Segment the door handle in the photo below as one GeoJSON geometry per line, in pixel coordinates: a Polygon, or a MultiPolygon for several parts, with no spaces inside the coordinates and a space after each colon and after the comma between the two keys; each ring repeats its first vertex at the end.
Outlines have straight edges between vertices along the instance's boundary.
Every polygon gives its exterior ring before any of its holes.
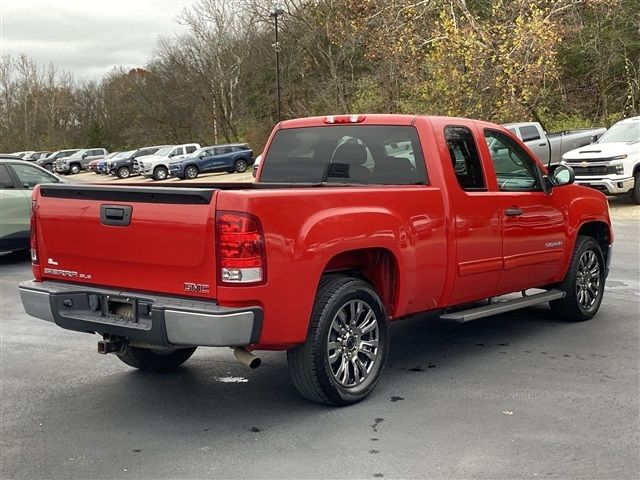
{"type": "Polygon", "coordinates": [[[100,219],[102,224],[112,226],[128,226],[131,220],[132,206],[112,205],[103,204],[100,208],[100,219]]]}
{"type": "Polygon", "coordinates": [[[545,146],[548,144],[546,143],[541,143],[537,145],[539,146],[543,147],[541,146],[545,146]]]}
{"type": "Polygon", "coordinates": [[[518,207],[511,207],[504,210],[505,217],[506,216],[510,217],[513,216],[518,216],[523,214],[523,210],[518,207]]]}

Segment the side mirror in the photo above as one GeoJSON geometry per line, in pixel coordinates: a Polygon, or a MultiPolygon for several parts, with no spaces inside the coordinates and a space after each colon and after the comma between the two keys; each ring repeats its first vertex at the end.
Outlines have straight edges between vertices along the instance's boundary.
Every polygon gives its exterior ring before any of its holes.
{"type": "Polygon", "coordinates": [[[82,159],[83,159],[87,158],[88,154],[87,153],[83,153],[82,155],[82,159]]]}
{"type": "Polygon", "coordinates": [[[561,186],[566,185],[573,184],[575,180],[575,173],[573,169],[569,166],[560,164],[549,167],[549,178],[553,186],[561,186]]]}

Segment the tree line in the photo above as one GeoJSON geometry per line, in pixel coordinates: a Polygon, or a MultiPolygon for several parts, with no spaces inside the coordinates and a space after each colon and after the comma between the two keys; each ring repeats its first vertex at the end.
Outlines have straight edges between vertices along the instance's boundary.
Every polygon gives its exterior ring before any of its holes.
{"type": "Polygon", "coordinates": [[[271,3],[258,0],[201,0],[181,13],[179,21],[187,27],[184,35],[160,38],[147,64],[131,70],[116,67],[98,80],[80,81],[51,64],[43,68],[26,55],[0,58],[0,151],[91,146],[120,150],[146,145],[197,141],[203,145],[244,140],[259,152],[276,121],[275,86],[275,48],[279,48],[283,118],[344,113],[379,112],[463,116],[498,122],[538,120],[549,130],[610,124],[622,118],[640,114],[640,0],[284,0],[271,3]],[[279,44],[275,46],[272,12],[277,6],[285,12],[279,19],[279,44]]]}

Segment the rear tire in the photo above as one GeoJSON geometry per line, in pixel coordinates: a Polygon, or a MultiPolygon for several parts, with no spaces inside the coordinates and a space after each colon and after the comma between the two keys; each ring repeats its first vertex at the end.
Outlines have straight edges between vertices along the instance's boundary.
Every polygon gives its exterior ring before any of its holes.
{"type": "Polygon", "coordinates": [[[160,166],[155,169],[153,174],[153,178],[156,180],[163,180],[167,179],[168,175],[168,170],[164,167],[160,166]]]}
{"type": "Polygon", "coordinates": [[[238,159],[234,164],[234,171],[237,173],[243,173],[247,170],[248,164],[245,159],[238,159]]]}
{"type": "Polygon", "coordinates": [[[120,167],[117,172],[117,176],[122,179],[128,178],[131,174],[131,172],[129,168],[125,166],[121,167],[120,167]]]}
{"type": "Polygon", "coordinates": [[[604,258],[600,246],[594,238],[586,236],[578,236],[576,242],[570,264],[563,282],[555,286],[557,288],[565,292],[565,298],[549,302],[553,313],[568,321],[583,321],[591,319],[597,312],[601,304],[603,296],[605,283],[605,267],[604,258]]]}
{"type": "Polygon", "coordinates": [[[337,275],[323,277],[319,285],[312,313],[306,342],[288,351],[287,356],[289,371],[293,382],[300,393],[309,400],[335,406],[344,406],[361,401],[376,387],[387,358],[389,339],[386,313],[378,295],[370,284],[356,278],[337,275]]]}
{"type": "Polygon", "coordinates": [[[164,351],[160,350],[156,351],[149,349],[127,345],[123,353],[118,354],[119,359],[126,364],[144,371],[163,372],[173,370],[181,365],[192,356],[197,347],[174,349],[164,351]]]}
{"type": "Polygon", "coordinates": [[[636,204],[640,204],[640,170],[639,170],[635,173],[634,178],[634,186],[631,192],[631,196],[633,200],[636,204]]]}

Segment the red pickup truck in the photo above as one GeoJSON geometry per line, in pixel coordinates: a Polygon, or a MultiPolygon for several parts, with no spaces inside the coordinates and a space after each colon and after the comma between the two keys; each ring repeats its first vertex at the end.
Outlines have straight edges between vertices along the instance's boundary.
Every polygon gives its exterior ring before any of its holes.
{"type": "Polygon", "coordinates": [[[517,138],[501,126],[469,119],[396,115],[351,115],[295,119],[278,124],[268,141],[256,183],[167,187],[76,185],[43,185],[33,191],[32,258],[34,279],[18,286],[26,313],[71,330],[102,334],[97,351],[117,354],[122,361],[140,369],[163,371],[174,369],[190,357],[197,346],[231,346],[241,361],[253,367],[260,362],[252,350],[286,350],[291,378],[302,395],[314,401],[343,406],[364,399],[376,385],[388,355],[388,323],[419,312],[439,311],[445,319],[461,322],[548,302],[553,313],[572,321],[589,320],[599,309],[609,268],[613,237],[606,198],[597,191],[574,185],[572,169],[559,165],[546,169],[517,138]],[[523,292],[521,297],[497,298],[513,292],[523,292]]]}

